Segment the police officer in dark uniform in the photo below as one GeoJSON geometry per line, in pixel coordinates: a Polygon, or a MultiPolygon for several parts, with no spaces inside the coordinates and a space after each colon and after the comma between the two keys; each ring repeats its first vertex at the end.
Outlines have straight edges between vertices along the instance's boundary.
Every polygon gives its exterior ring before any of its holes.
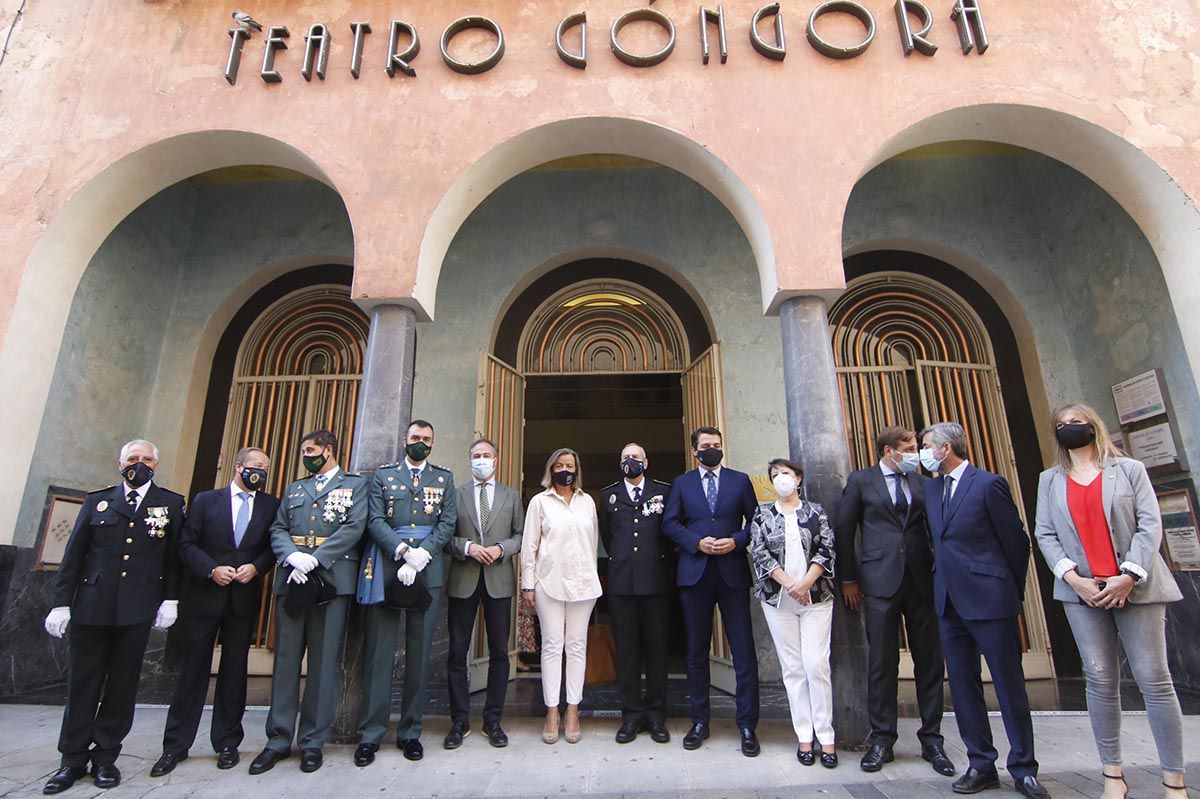
{"type": "Polygon", "coordinates": [[[359,602],[368,604],[364,677],[365,697],[359,729],[360,743],[354,755],[354,763],[362,768],[373,762],[389,723],[394,662],[400,615],[405,614],[405,671],[396,743],[409,761],[423,758],[423,746],[419,739],[422,730],[430,646],[438,620],[447,562],[442,551],[454,534],[456,523],[456,494],[451,471],[428,462],[434,441],[434,429],[428,421],[413,420],[406,431],[405,460],[377,468],[370,487],[370,515],[368,530],[372,542],[370,570],[371,583],[382,581],[382,587],[368,598],[365,588],[368,565],[365,561],[360,579],[359,602]],[[397,610],[382,602],[382,593],[388,584],[398,579],[408,586],[420,579],[433,598],[427,609],[397,610]]]}
{"type": "Polygon", "coordinates": [[[90,760],[96,787],[113,788],[122,780],[115,763],[123,741],[132,726],[138,684],[151,626],[165,630],[177,619],[179,562],[176,549],[185,514],[185,497],[151,483],[158,460],[158,450],[147,440],[133,440],[123,447],[118,460],[123,482],[86,495],[55,580],[54,605],[44,623],[51,636],[62,637],[69,623],[68,692],[58,746],[62,754],[61,767],[44,786],[44,794],[55,794],[67,789],[85,774],[90,760]]]}
{"type": "Polygon", "coordinates": [[[609,558],[607,592],[615,639],[617,678],[622,697],[623,722],[615,736],[618,743],[632,742],[640,731],[649,731],[654,742],[665,743],[671,739],[665,724],[667,680],[667,647],[674,583],[673,543],[661,534],[663,512],[670,484],[646,478],[648,461],[644,448],[632,442],[621,451],[620,466],[624,479],[603,489],[598,510],[599,532],[609,558]],[[645,670],[646,690],[643,696],[640,677],[645,670]]]}

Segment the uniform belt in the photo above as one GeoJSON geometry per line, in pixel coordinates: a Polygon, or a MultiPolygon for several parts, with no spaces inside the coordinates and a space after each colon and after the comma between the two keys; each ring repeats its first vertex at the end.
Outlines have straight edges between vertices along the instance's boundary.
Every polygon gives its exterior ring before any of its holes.
{"type": "Polygon", "coordinates": [[[306,536],[301,536],[291,535],[292,543],[298,546],[305,546],[310,548],[314,548],[321,545],[327,541],[329,537],[323,536],[316,536],[311,534],[306,536]]]}
{"type": "Polygon", "coordinates": [[[432,533],[434,525],[408,525],[393,528],[394,532],[403,539],[414,541],[421,541],[432,533]]]}

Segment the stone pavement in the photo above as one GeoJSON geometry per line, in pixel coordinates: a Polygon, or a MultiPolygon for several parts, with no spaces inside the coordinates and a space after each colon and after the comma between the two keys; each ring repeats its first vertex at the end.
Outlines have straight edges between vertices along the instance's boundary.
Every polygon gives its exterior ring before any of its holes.
{"type": "MultiPolygon", "coordinates": [[[[952,796],[949,779],[938,777],[918,755],[915,720],[902,720],[896,762],[872,776],[857,768],[858,753],[846,752],[837,770],[799,766],[790,726],[777,721],[763,722],[759,729],[764,753],[753,761],[740,756],[733,722],[714,721],[713,736],[699,751],[685,752],[679,745],[687,720],[671,720],[672,743],[658,746],[644,736],[624,747],[613,742],[617,720],[584,718],[582,743],[546,745],[540,741],[540,719],[517,718],[505,723],[511,739],[508,749],[491,749],[476,728],[460,750],[445,752],[439,743],[449,723],[442,717],[427,720],[425,760],[412,764],[390,746],[370,768],[358,769],[351,763],[352,746],[329,746],[323,768],[312,775],[300,773],[295,755],[265,775],[250,777],[245,769],[263,744],[264,709],[248,710],[241,765],[232,771],[219,771],[206,743],[207,711],[191,757],[166,778],[151,779],[147,772],[159,754],[165,708],[145,707],[140,709],[119,763],[124,779],[120,788],[101,792],[86,778],[62,796],[75,799],[105,795],[105,799],[179,799],[217,795],[245,799],[371,797],[544,797],[726,799],[907,799],[952,796]]],[[[57,766],[56,740],[62,709],[54,706],[0,705],[0,797],[39,797],[45,780],[57,766]]],[[[1101,777],[1086,715],[1054,714],[1034,718],[1043,781],[1057,799],[1099,796],[1101,777]]],[[[1143,714],[1125,715],[1123,741],[1133,797],[1162,797],[1153,743],[1143,714]]],[[[1200,716],[1186,716],[1184,741],[1193,762],[1200,751],[1200,716]]],[[[950,717],[946,724],[948,752],[962,770],[966,758],[950,717]]],[[[1190,762],[1189,782],[1195,795],[1200,785],[1200,763],[1190,762]]],[[[1006,749],[999,717],[992,718],[1002,763],[1006,749]]],[[[1006,778],[1007,789],[987,796],[1017,796],[1006,778]]]]}

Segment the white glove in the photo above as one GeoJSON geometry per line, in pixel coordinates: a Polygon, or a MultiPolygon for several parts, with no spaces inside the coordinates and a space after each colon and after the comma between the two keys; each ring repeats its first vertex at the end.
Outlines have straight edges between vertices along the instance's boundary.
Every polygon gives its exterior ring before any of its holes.
{"type": "Polygon", "coordinates": [[[305,575],[317,568],[320,564],[317,558],[310,554],[298,551],[288,555],[285,559],[285,564],[292,566],[295,571],[305,575]]]}
{"type": "Polygon", "coordinates": [[[410,586],[414,584],[417,574],[417,570],[412,566],[407,563],[397,571],[397,578],[399,582],[406,586],[410,586]]]}
{"type": "Polygon", "coordinates": [[[303,584],[307,582],[308,578],[306,574],[298,569],[294,568],[288,575],[286,583],[303,584]]]}
{"type": "Polygon", "coordinates": [[[52,608],[45,619],[44,626],[48,634],[56,638],[62,638],[68,626],[71,615],[69,607],[64,606],[52,608]]]}
{"type": "Polygon", "coordinates": [[[432,558],[431,554],[425,549],[418,547],[413,547],[404,553],[403,557],[407,565],[411,566],[417,572],[419,572],[428,565],[432,558]]]}
{"type": "Polygon", "coordinates": [[[165,630],[172,626],[176,621],[178,617],[178,600],[164,600],[159,607],[153,625],[154,629],[165,630]]]}

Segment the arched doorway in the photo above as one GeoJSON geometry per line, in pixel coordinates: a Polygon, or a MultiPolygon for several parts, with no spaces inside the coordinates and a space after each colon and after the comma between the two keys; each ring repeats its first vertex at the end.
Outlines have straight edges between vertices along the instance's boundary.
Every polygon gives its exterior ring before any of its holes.
{"type": "MultiPolygon", "coordinates": [[[[934,421],[957,421],[967,430],[969,459],[980,467],[1007,477],[1018,508],[1024,513],[1021,485],[992,338],[979,315],[963,297],[941,282],[912,272],[875,271],[850,280],[846,291],[830,310],[832,338],[852,468],[865,468],[878,460],[872,443],[877,432],[888,424],[900,424],[917,430],[934,421]]],[[[1054,673],[1036,569],[1030,571],[1022,629],[1025,671],[1028,678],[1051,677],[1054,673]]],[[[902,661],[906,676],[912,665],[905,653],[902,661]]]]}

